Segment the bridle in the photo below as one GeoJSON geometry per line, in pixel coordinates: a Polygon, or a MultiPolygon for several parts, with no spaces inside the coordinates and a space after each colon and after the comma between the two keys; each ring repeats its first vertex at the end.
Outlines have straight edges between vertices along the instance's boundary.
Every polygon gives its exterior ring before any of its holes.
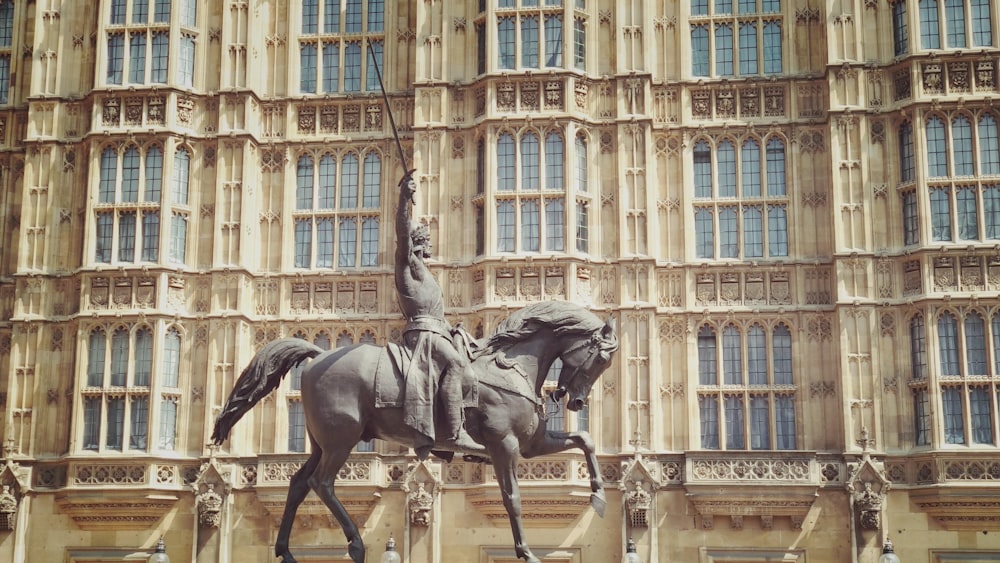
{"type": "Polygon", "coordinates": [[[553,402],[558,403],[568,392],[566,388],[568,383],[575,380],[580,370],[585,366],[589,366],[594,358],[601,350],[601,337],[595,332],[586,340],[574,346],[559,356],[562,359],[573,354],[585,347],[590,348],[583,361],[577,364],[572,370],[568,376],[561,372],[557,388],[549,395],[553,402]]]}

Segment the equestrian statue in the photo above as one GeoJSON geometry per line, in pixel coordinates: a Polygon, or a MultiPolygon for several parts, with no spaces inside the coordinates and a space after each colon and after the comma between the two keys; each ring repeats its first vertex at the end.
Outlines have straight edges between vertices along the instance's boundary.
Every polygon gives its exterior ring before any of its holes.
{"type": "Polygon", "coordinates": [[[289,370],[301,365],[301,394],[311,455],[291,479],[274,551],[283,563],[295,563],[288,545],[296,510],[312,489],[340,523],[348,543],[348,553],[354,563],[365,562],[365,548],[360,532],[335,492],[335,478],[358,441],[378,438],[414,448],[420,460],[432,453],[449,460],[456,453],[492,461],[513,532],[516,555],[529,563],[541,563],[526,544],[516,470],[520,456],[527,458],[579,448],[586,457],[591,489],[591,504],[602,517],[606,503],[593,440],[587,431],[566,432],[546,430],[542,386],[553,363],[559,358],[563,365],[551,398],[572,411],[583,409],[595,380],[606,370],[619,346],[613,317],[605,322],[582,306],[563,301],[539,302],[522,308],[500,323],[493,335],[478,341],[446,322],[441,288],[425,263],[431,251],[428,229],[413,220],[412,211],[416,189],[411,170],[401,180],[396,217],[395,283],[401,309],[407,320],[401,344],[355,344],[326,351],[301,338],[285,338],[266,343],[242,372],[215,423],[211,441],[221,446],[239,419],[276,388],[289,370]]]}

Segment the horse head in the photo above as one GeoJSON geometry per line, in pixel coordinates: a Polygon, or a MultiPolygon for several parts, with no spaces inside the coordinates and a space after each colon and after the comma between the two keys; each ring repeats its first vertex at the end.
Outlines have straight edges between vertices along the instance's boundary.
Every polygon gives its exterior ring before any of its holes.
{"type": "Polygon", "coordinates": [[[568,395],[567,408],[572,411],[578,411],[584,407],[592,387],[598,378],[610,364],[611,358],[619,346],[614,318],[609,317],[605,324],[588,335],[581,335],[560,355],[563,365],[556,389],[551,396],[557,401],[568,395]]]}

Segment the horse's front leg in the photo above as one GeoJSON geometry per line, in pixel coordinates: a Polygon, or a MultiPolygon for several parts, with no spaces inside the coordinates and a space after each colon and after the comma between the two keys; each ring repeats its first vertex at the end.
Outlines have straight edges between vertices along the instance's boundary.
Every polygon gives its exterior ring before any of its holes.
{"type": "Polygon", "coordinates": [[[518,558],[524,559],[526,563],[542,563],[539,559],[532,554],[525,540],[525,535],[522,520],[522,508],[518,482],[516,476],[517,454],[517,441],[512,436],[508,436],[498,450],[494,450],[491,455],[505,508],[508,514],[511,525],[515,547],[515,553],[518,558]]]}
{"type": "Polygon", "coordinates": [[[589,432],[584,431],[574,432],[568,432],[546,431],[544,435],[532,442],[528,449],[523,452],[524,457],[528,458],[561,452],[575,447],[580,449],[585,456],[587,462],[592,493],[590,499],[591,504],[600,517],[604,517],[607,503],[604,492],[603,481],[600,473],[595,451],[595,445],[589,432]]]}

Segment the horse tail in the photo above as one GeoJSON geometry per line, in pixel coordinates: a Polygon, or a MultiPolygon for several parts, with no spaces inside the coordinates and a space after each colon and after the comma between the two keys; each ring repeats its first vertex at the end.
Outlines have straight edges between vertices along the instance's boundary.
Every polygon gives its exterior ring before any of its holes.
{"type": "Polygon", "coordinates": [[[246,413],[264,397],[278,387],[285,374],[293,367],[303,361],[317,356],[324,351],[310,342],[297,338],[285,338],[269,342],[256,354],[241,374],[236,383],[215,423],[211,440],[215,445],[219,445],[228,438],[232,428],[246,413]]]}

